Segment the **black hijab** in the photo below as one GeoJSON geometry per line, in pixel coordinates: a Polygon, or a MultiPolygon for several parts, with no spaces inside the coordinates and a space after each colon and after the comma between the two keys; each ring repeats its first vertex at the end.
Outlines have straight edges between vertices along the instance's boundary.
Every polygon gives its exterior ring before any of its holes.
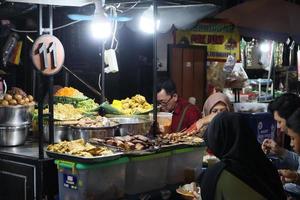
{"type": "Polygon", "coordinates": [[[267,158],[263,152],[260,145],[257,141],[255,136],[247,126],[247,125],[241,114],[225,112],[217,115],[207,128],[205,135],[205,141],[208,147],[220,160],[220,162],[207,169],[201,180],[201,195],[203,200],[210,200],[214,199],[217,183],[221,172],[225,169],[240,179],[261,195],[268,199],[276,200],[279,199],[286,199],[280,179],[276,169],[274,168],[272,164],[267,158]]]}

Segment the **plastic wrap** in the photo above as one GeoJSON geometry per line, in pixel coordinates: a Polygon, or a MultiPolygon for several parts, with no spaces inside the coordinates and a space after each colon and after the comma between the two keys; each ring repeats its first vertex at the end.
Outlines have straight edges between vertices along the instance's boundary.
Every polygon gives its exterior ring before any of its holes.
{"type": "Polygon", "coordinates": [[[10,34],[5,44],[2,49],[2,60],[3,66],[6,66],[12,53],[14,48],[16,47],[19,37],[16,33],[11,33],[13,34],[10,34]]]}
{"type": "Polygon", "coordinates": [[[225,87],[228,88],[242,88],[246,85],[245,84],[248,79],[248,77],[244,69],[243,68],[242,63],[235,63],[234,67],[230,74],[226,74],[225,83],[225,87]]]}

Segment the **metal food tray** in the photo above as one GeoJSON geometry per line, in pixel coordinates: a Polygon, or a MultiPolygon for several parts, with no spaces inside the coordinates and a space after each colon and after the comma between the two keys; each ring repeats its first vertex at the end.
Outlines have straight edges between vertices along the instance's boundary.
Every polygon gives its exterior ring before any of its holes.
{"type": "Polygon", "coordinates": [[[196,143],[184,142],[180,143],[187,146],[200,147],[206,146],[205,143],[206,142],[196,143]]]}
{"type": "Polygon", "coordinates": [[[123,154],[122,152],[117,152],[113,154],[109,155],[100,156],[96,156],[89,158],[80,156],[76,156],[67,154],[59,153],[51,151],[46,150],[46,154],[50,157],[61,160],[64,160],[79,163],[92,163],[108,161],[113,160],[120,158],[123,154]]]}
{"type": "Polygon", "coordinates": [[[153,148],[149,148],[142,150],[135,150],[127,151],[122,148],[106,144],[101,144],[108,147],[108,148],[117,149],[115,150],[120,151],[124,154],[122,155],[136,156],[147,155],[155,153],[160,150],[158,149],[160,148],[154,149],[156,148],[151,149],[153,148]]]}
{"type": "Polygon", "coordinates": [[[111,149],[115,149],[115,151],[117,151],[121,152],[125,155],[132,156],[136,156],[147,155],[155,153],[159,151],[160,151],[160,147],[154,146],[154,148],[149,148],[142,150],[135,150],[127,151],[122,148],[115,146],[104,143],[96,142],[98,141],[89,140],[89,144],[90,143],[94,145],[100,145],[105,146],[111,149]]]}
{"type": "Polygon", "coordinates": [[[162,144],[160,148],[160,151],[166,151],[175,150],[179,148],[184,148],[189,146],[189,145],[182,143],[175,143],[173,144],[162,144]]]}
{"type": "Polygon", "coordinates": [[[119,126],[119,124],[114,124],[116,125],[110,126],[94,127],[83,127],[72,125],[70,125],[70,128],[75,129],[90,130],[102,130],[109,129],[118,128],[119,126]]]}

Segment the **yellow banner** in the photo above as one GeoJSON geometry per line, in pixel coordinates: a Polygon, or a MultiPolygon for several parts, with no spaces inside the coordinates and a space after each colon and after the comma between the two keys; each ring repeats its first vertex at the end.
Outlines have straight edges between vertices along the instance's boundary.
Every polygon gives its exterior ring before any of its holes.
{"type": "Polygon", "coordinates": [[[240,36],[237,30],[233,28],[232,32],[223,32],[219,29],[213,28],[211,32],[201,31],[202,30],[197,31],[191,30],[193,31],[176,31],[176,44],[202,45],[207,46],[207,59],[211,61],[226,61],[227,56],[231,54],[235,56],[236,60],[240,60],[240,36]]]}

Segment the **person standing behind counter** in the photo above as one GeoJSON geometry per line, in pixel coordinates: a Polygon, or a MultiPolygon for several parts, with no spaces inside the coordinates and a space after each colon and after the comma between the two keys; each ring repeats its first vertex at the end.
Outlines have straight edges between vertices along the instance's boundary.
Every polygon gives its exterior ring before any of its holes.
{"type": "Polygon", "coordinates": [[[194,123],[201,117],[201,114],[198,108],[194,105],[193,105],[186,100],[182,98],[179,97],[177,93],[176,87],[173,81],[169,79],[168,79],[158,83],[157,94],[157,99],[158,105],[162,106],[161,107],[161,111],[165,112],[169,112],[173,113],[171,127],[171,132],[178,132],[184,129],[188,128],[194,123]]]}

